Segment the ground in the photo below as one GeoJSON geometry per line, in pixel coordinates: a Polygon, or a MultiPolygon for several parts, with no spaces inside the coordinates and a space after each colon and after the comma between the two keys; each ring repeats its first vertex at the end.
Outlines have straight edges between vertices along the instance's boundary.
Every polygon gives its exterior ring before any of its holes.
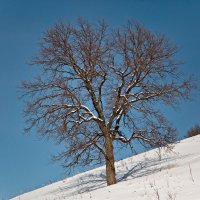
{"type": "Polygon", "coordinates": [[[197,136],[183,140],[176,144],[172,152],[156,149],[116,162],[116,165],[118,184],[106,187],[105,171],[105,167],[101,167],[60,181],[21,195],[14,198],[11,200],[60,200],[64,199],[71,200],[121,200],[123,199],[130,200],[199,200],[200,198],[200,152],[200,136],[197,136]]]}

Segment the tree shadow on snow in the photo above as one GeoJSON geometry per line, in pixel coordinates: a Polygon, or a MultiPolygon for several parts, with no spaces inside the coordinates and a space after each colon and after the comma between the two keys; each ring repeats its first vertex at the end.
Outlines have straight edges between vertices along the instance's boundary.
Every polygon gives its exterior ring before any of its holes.
{"type": "MultiPolygon", "coordinates": [[[[175,162],[172,162],[178,159],[183,158],[183,156],[177,156],[178,155],[165,159],[160,160],[157,158],[146,158],[139,162],[135,163],[133,158],[133,161],[128,161],[128,164],[125,163],[123,167],[120,163],[119,166],[121,167],[115,167],[120,169],[117,169],[117,178],[118,182],[122,182],[128,180],[150,175],[163,170],[168,169],[175,167],[175,162]]],[[[82,174],[76,178],[77,179],[70,183],[62,184],[65,186],[60,187],[52,192],[50,192],[54,194],[58,193],[63,192],[65,197],[68,197],[73,196],[78,194],[82,194],[86,192],[90,192],[97,189],[101,188],[106,187],[106,178],[105,171],[104,169],[101,173],[95,174],[85,173],[87,174],[82,174]]]]}
{"type": "Polygon", "coordinates": [[[118,182],[120,182],[124,181],[141,177],[148,176],[152,174],[156,173],[160,171],[172,168],[176,166],[176,163],[172,161],[176,161],[176,160],[188,156],[173,156],[175,157],[167,158],[160,160],[156,158],[144,159],[144,160],[139,162],[134,165],[134,161],[133,160],[133,165],[127,164],[129,165],[125,167],[125,170],[121,169],[118,173],[119,175],[118,182]]]}

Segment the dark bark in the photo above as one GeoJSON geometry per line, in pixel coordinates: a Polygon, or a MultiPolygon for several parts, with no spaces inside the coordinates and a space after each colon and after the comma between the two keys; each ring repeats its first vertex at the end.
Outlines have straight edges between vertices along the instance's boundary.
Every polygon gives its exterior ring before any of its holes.
{"type": "Polygon", "coordinates": [[[105,141],[106,157],[106,175],[107,185],[108,185],[116,184],[117,180],[116,182],[116,175],[114,161],[115,163],[114,152],[113,143],[112,139],[108,133],[106,137],[105,136],[105,141]]]}

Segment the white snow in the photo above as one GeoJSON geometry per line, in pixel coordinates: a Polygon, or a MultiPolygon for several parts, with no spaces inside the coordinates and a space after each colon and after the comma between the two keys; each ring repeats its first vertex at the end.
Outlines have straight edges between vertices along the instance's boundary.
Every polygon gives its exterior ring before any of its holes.
{"type": "Polygon", "coordinates": [[[116,162],[117,177],[119,182],[115,185],[107,187],[105,179],[105,168],[101,167],[60,181],[21,195],[12,199],[13,200],[60,200],[64,199],[71,200],[200,200],[200,136],[196,136],[191,138],[186,139],[175,145],[174,152],[169,152],[167,153],[162,150],[161,157],[157,148],[153,150],[116,162]]]}

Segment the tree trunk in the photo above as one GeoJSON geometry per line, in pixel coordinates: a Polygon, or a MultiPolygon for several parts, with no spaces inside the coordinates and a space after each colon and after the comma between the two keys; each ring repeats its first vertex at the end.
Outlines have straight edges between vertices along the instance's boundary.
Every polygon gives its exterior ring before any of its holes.
{"type": "Polygon", "coordinates": [[[117,184],[115,183],[117,182],[116,179],[115,167],[114,162],[115,162],[113,148],[113,143],[111,138],[109,134],[107,134],[105,138],[105,142],[106,156],[106,175],[107,185],[117,184]]]}

